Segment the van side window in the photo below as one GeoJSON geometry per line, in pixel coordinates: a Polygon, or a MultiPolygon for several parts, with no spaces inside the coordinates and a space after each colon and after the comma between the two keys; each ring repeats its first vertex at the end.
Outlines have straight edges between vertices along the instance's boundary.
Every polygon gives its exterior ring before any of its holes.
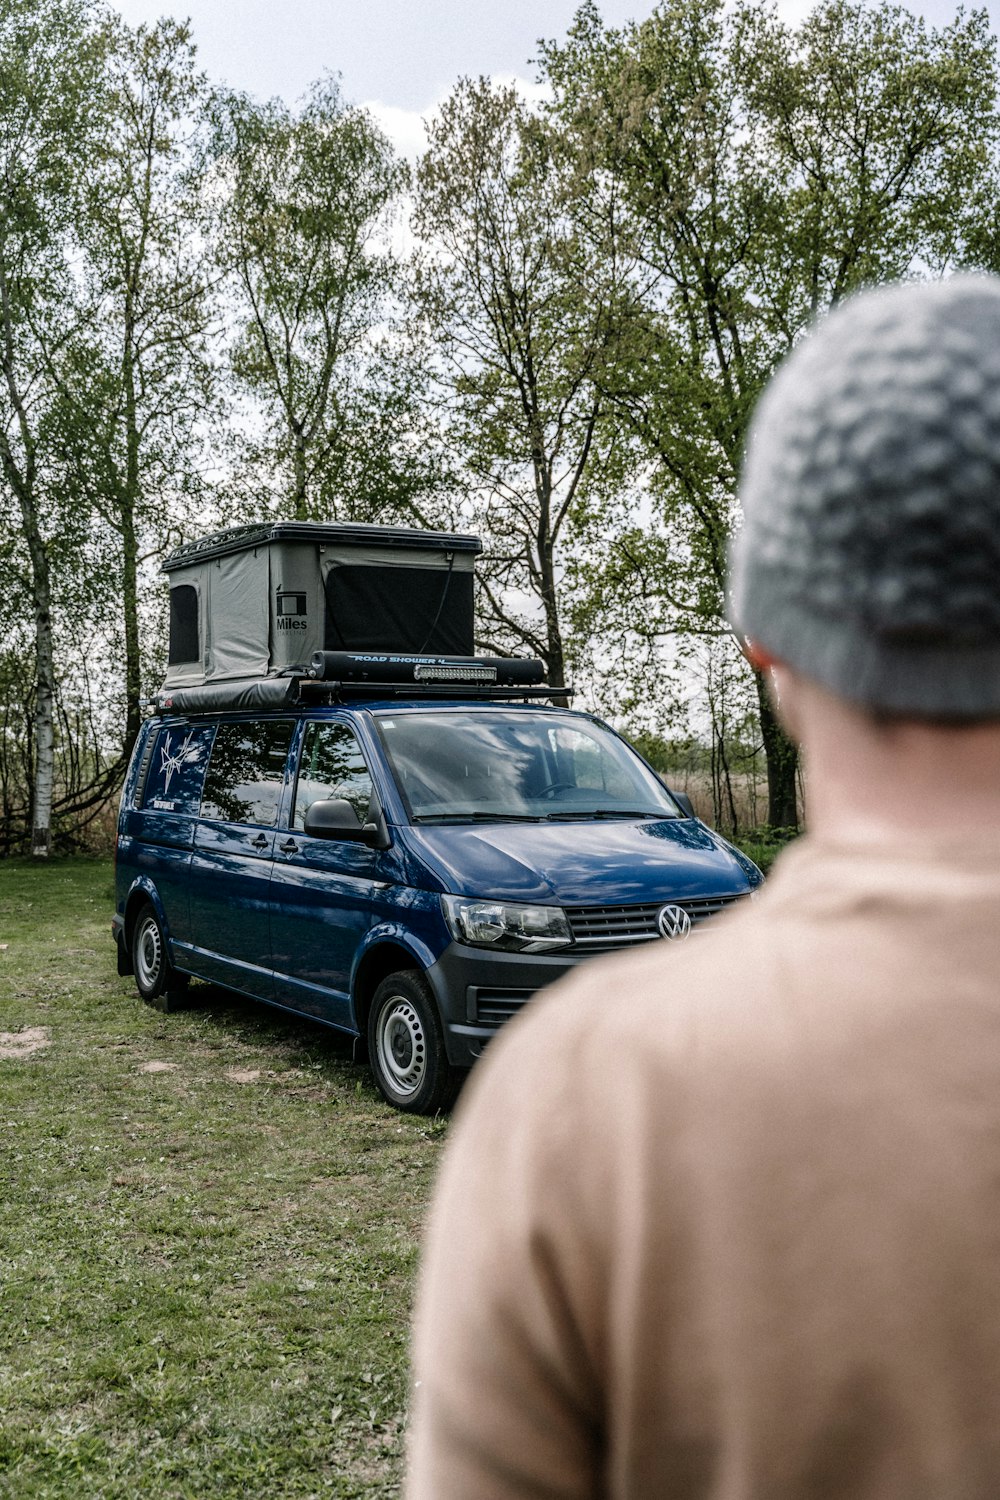
{"type": "Polygon", "coordinates": [[[371,778],[360,747],[354,733],[344,724],[313,722],[306,727],[296,789],[293,827],[302,830],[307,809],[317,800],[344,799],[350,803],[362,823],[368,820],[373,788],[371,778]]]}
{"type": "Polygon", "coordinates": [[[208,819],[275,826],[293,729],[292,721],[223,724],[218,727],[206,778],[200,816],[208,819]]]}
{"type": "Polygon", "coordinates": [[[211,724],[194,725],[176,724],[151,734],[143,759],[146,770],[145,779],[137,785],[137,798],[141,796],[141,806],[147,810],[197,814],[215,726],[211,724]]]}

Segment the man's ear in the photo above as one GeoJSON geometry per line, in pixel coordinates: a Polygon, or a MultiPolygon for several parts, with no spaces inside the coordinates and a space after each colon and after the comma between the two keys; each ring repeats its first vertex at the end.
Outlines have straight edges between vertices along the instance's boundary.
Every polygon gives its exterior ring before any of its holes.
{"type": "Polygon", "coordinates": [[[746,638],[743,644],[745,658],[754,670],[764,674],[768,695],[781,725],[789,736],[797,742],[800,737],[798,724],[796,674],[779,658],[774,656],[757,642],[746,638]]]}
{"type": "Polygon", "coordinates": [[[749,664],[755,671],[766,672],[779,665],[779,661],[757,642],[746,637],[743,646],[744,655],[749,664]]]}

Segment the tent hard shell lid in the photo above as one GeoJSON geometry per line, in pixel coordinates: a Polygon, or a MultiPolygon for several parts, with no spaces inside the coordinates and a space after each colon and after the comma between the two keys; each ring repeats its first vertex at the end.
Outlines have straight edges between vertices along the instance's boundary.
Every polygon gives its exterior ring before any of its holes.
{"type": "Polygon", "coordinates": [[[473,563],[482,546],[477,537],[389,526],[281,521],[220,531],[176,549],[162,564],[170,582],[170,626],[168,664],[163,690],[306,673],[314,653],[322,651],[426,653],[465,656],[473,652],[473,563]]]}

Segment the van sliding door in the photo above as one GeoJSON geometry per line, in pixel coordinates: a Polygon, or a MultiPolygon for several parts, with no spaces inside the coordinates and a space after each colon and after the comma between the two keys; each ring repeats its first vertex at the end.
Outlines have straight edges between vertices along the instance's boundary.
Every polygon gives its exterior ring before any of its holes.
{"type": "Polygon", "coordinates": [[[269,926],[268,894],[279,809],[294,726],[292,719],[222,722],[217,731],[208,768],[191,860],[190,925],[192,942],[191,967],[198,974],[269,1001],[274,998],[269,926]]]}

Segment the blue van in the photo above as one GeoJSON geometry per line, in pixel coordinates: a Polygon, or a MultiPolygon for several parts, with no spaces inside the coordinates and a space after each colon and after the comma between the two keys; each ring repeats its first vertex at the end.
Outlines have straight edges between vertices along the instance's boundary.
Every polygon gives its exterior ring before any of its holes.
{"type": "Polygon", "coordinates": [[[274,696],[244,687],[163,694],[138,739],[123,791],[117,839],[115,936],[120,973],[132,973],[143,999],[168,1009],[191,977],[199,977],[336,1028],[364,1044],[377,1085],[389,1104],[412,1113],[432,1113],[448,1104],[465,1074],[500,1026],[546,985],[592,955],[657,940],[693,939],[707,919],[750,894],[763,878],[755,865],[702,823],[618,734],[595,717],[542,701],[548,689],[523,680],[527,664],[320,650],[307,677],[282,676],[274,696]]]}

